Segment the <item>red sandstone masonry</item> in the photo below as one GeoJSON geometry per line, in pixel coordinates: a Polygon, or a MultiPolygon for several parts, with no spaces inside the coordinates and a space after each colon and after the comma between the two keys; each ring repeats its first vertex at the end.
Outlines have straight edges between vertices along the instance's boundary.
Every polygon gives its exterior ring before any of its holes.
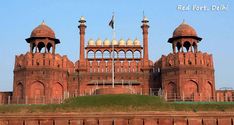
{"type": "Polygon", "coordinates": [[[218,119],[218,124],[221,125],[233,125],[232,121],[231,123],[231,118],[220,118],[222,119],[218,119]]]}
{"type": "Polygon", "coordinates": [[[123,113],[61,113],[51,114],[47,113],[41,114],[0,114],[0,125],[114,125],[170,125],[233,125],[234,112],[200,112],[196,113],[192,112],[144,112],[128,113],[123,113]]]}
{"type": "Polygon", "coordinates": [[[151,117],[151,119],[149,118],[144,120],[144,125],[157,125],[157,120],[156,119],[152,119],[151,117]]]}
{"type": "Polygon", "coordinates": [[[191,119],[188,119],[188,124],[191,125],[202,125],[202,119],[193,118],[189,118],[191,119]]]}
{"type": "Polygon", "coordinates": [[[99,121],[99,125],[112,125],[113,121],[112,119],[100,119],[99,121]]]}

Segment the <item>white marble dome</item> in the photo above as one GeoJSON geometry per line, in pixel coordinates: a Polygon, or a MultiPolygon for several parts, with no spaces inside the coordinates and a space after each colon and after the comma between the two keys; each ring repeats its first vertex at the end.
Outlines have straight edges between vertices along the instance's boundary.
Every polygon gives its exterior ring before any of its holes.
{"type": "Polygon", "coordinates": [[[99,37],[99,39],[97,39],[96,44],[98,46],[102,46],[102,41],[99,37]]]}
{"type": "Polygon", "coordinates": [[[110,41],[107,39],[105,39],[103,43],[105,47],[106,46],[109,46],[110,45],[110,41]]]}
{"type": "Polygon", "coordinates": [[[134,45],[136,46],[140,46],[140,41],[136,38],[134,41],[134,45]]]}
{"type": "Polygon", "coordinates": [[[82,16],[81,15],[80,20],[85,20],[85,18],[86,17],[82,16]]]}
{"type": "Polygon", "coordinates": [[[133,45],[133,41],[130,39],[128,39],[127,42],[127,46],[132,46],[133,45]]]}
{"type": "Polygon", "coordinates": [[[118,45],[118,41],[115,39],[112,40],[112,45],[118,45]]]}
{"type": "Polygon", "coordinates": [[[126,45],[126,42],[122,39],[121,40],[120,38],[119,45],[124,46],[126,45]]]}
{"type": "Polygon", "coordinates": [[[148,19],[145,15],[143,18],[143,21],[148,21],[148,19]]]}
{"type": "Polygon", "coordinates": [[[88,45],[91,46],[95,46],[95,43],[93,39],[91,39],[88,41],[88,45]]]}

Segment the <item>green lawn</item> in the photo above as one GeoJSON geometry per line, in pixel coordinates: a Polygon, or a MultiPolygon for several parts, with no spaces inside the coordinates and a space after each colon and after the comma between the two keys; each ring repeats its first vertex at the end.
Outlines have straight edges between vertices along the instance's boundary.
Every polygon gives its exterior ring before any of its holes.
{"type": "Polygon", "coordinates": [[[234,103],[222,103],[214,102],[216,103],[204,102],[192,102],[194,103],[188,102],[166,102],[162,99],[159,97],[154,96],[132,95],[98,95],[94,96],[86,96],[67,99],[63,104],[36,105],[1,105],[0,108],[0,113],[12,113],[19,112],[23,113],[27,112],[27,113],[50,112],[110,112],[114,111],[123,112],[149,111],[191,111],[195,112],[204,111],[223,111],[221,112],[230,111],[234,111],[234,103]]]}

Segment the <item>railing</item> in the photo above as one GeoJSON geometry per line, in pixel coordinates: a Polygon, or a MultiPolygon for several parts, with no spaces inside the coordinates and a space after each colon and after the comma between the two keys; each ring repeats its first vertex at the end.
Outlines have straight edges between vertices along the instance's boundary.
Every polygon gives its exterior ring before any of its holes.
{"type": "Polygon", "coordinates": [[[59,104],[61,103],[66,99],[62,97],[60,98],[51,98],[41,97],[29,98],[27,97],[23,98],[15,97],[13,98],[12,96],[8,96],[8,98],[6,99],[2,98],[0,101],[0,104],[59,104]]]}
{"type": "Polygon", "coordinates": [[[189,94],[189,95],[187,94],[177,95],[177,93],[164,93],[163,96],[165,100],[169,102],[178,101],[183,101],[200,102],[234,102],[234,95],[220,95],[212,96],[208,94],[204,95],[206,94],[199,93],[189,94]]]}
{"type": "MultiPolygon", "coordinates": [[[[158,96],[162,96],[162,92],[160,88],[151,88],[147,89],[139,88],[131,86],[122,86],[119,88],[123,88],[128,89],[128,93],[124,93],[127,94],[132,94],[143,95],[158,96]]],[[[105,88],[107,89],[112,87],[108,86],[110,87],[106,86],[97,86],[89,89],[85,89],[85,90],[81,92],[79,96],[87,96],[94,95],[98,95],[98,93],[96,93],[96,90],[105,88]]],[[[75,96],[77,95],[73,95],[73,97],[75,96]]]]}

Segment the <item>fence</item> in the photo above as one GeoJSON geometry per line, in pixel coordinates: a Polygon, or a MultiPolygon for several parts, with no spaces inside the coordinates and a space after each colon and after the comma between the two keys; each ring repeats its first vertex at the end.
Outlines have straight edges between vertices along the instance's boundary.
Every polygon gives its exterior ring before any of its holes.
{"type": "Polygon", "coordinates": [[[42,97],[28,98],[27,96],[24,98],[15,97],[13,98],[12,96],[8,96],[7,100],[6,98],[2,98],[0,101],[0,104],[59,104],[61,103],[66,99],[62,97],[60,98],[50,98],[42,97]]]}
{"type": "Polygon", "coordinates": [[[164,99],[169,102],[176,101],[184,101],[201,102],[234,102],[234,95],[230,95],[229,93],[229,95],[225,94],[219,95],[221,94],[217,94],[214,96],[212,96],[208,94],[196,93],[188,95],[187,93],[187,95],[182,93],[183,94],[179,95],[176,93],[166,93],[164,94],[163,95],[164,99]]]}
{"type": "MultiPolygon", "coordinates": [[[[144,95],[157,96],[162,96],[162,92],[160,88],[152,88],[146,89],[130,86],[125,86],[123,87],[118,87],[120,88],[122,88],[126,90],[125,93],[124,92],[122,93],[119,91],[120,94],[129,94],[144,95]]],[[[81,93],[77,96],[84,96],[95,95],[99,95],[99,93],[97,93],[97,90],[102,89],[106,89],[107,92],[109,88],[110,89],[113,89],[110,87],[104,86],[106,87],[95,87],[88,89],[83,90],[85,91],[80,92],[81,93]]],[[[76,97],[77,95],[78,94],[73,94],[73,97],[76,97]]],[[[117,86],[116,88],[118,89],[118,88],[117,86]]],[[[78,93],[78,92],[74,92],[77,93],[78,93]]]]}

